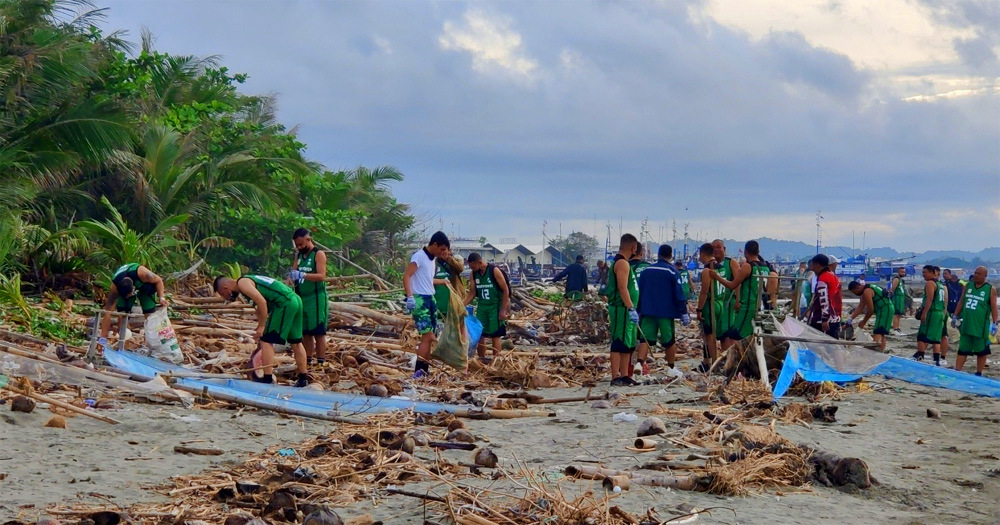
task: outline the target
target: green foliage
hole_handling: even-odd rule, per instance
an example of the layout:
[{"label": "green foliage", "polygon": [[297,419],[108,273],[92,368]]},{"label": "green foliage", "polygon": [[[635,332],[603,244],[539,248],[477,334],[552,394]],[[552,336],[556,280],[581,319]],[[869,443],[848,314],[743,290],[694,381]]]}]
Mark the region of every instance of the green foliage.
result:
[{"label": "green foliage", "polygon": [[96,273],[108,275],[115,268],[123,264],[134,262],[154,268],[160,266],[184,243],[173,236],[174,230],[188,219],[188,215],[177,215],[169,217],[160,222],[150,233],[142,234],[130,228],[121,215],[103,195],[100,202],[108,209],[109,218],[104,221],[89,220],[78,222],[72,233],[88,238],[94,245],[94,250],[90,256],[89,261]]},{"label": "green foliage", "polygon": [[563,294],[556,292],[547,292],[541,289],[535,289],[532,291],[532,295],[537,298],[545,299],[552,302],[559,303],[564,299]]},{"label": "green foliage", "polygon": [[255,271],[280,274],[292,263],[291,231],[307,226],[323,245],[357,254],[360,263],[390,277],[396,273],[414,222],[408,207],[394,200],[389,185],[404,179],[401,171],[389,166],[329,172],[304,157],[305,144],[276,119],[274,97],[242,95],[238,90],[248,75],[231,72],[213,57],[173,55],[153,49],[151,35],[144,34],[137,52],[116,33],[106,34],[97,28],[105,10],[75,11],[90,8],[85,0],[0,0],[0,182],[5,198],[0,200],[0,274],[19,273],[44,286],[58,281],[57,276],[85,269],[104,275],[124,262],[140,262],[161,273],[187,268],[195,258],[204,257],[211,267],[235,260]]}]

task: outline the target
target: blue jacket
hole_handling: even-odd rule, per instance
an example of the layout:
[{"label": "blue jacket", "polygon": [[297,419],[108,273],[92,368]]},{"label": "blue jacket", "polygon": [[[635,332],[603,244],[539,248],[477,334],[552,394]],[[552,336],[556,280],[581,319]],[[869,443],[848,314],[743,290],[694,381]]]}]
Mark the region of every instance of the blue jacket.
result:
[{"label": "blue jacket", "polygon": [[566,277],[566,295],[572,292],[581,291],[588,291],[588,278],[586,268],[581,264],[574,262],[566,267],[563,271],[553,277],[552,282],[557,282]]},{"label": "blue jacket", "polygon": [[660,261],[645,268],[639,275],[638,286],[639,292],[638,313],[642,316],[661,318],[680,319],[687,311],[680,275],[674,266],[670,262]]}]

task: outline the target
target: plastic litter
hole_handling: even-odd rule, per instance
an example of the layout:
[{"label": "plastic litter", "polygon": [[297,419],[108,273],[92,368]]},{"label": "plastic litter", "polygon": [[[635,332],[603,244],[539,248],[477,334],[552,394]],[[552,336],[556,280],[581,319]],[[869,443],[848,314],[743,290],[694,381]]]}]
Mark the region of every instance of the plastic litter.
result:
[{"label": "plastic litter", "polygon": [[166,309],[160,308],[147,316],[145,326],[145,336],[147,347],[149,348],[151,357],[177,364],[183,363],[183,356],[174,331],[168,318]]},{"label": "plastic litter", "polygon": [[637,414],[632,414],[621,412],[613,416],[613,421],[617,423],[624,422],[633,422],[637,421]]},{"label": "plastic litter", "polygon": [[277,454],[282,457],[291,457],[296,455],[296,453],[294,449],[290,448],[282,448],[277,451]]}]

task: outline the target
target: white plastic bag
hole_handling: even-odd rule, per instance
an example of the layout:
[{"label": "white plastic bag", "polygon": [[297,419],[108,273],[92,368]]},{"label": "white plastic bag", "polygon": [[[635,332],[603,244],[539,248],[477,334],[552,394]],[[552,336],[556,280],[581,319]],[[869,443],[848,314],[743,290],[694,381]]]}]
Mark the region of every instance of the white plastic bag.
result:
[{"label": "white plastic bag", "polygon": [[166,309],[159,308],[146,317],[145,330],[145,338],[151,357],[177,364],[183,363],[183,355],[181,351],[174,331],[168,318]]}]

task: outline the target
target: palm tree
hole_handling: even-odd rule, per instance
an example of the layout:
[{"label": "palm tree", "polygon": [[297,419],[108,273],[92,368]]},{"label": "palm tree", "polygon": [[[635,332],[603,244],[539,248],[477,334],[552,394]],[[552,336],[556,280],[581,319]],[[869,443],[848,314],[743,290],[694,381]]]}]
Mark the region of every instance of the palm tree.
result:
[{"label": "palm tree", "polygon": [[170,258],[171,253],[176,253],[176,249],[184,244],[173,236],[173,231],[188,219],[189,215],[176,215],[164,218],[149,233],[140,233],[130,228],[122,216],[106,198],[102,196],[101,203],[108,213],[108,217],[105,221],[88,220],[77,223],[70,233],[88,238],[96,247],[88,259],[97,272],[106,275],[110,269],[126,263],[136,262],[143,265],[156,265]]}]

